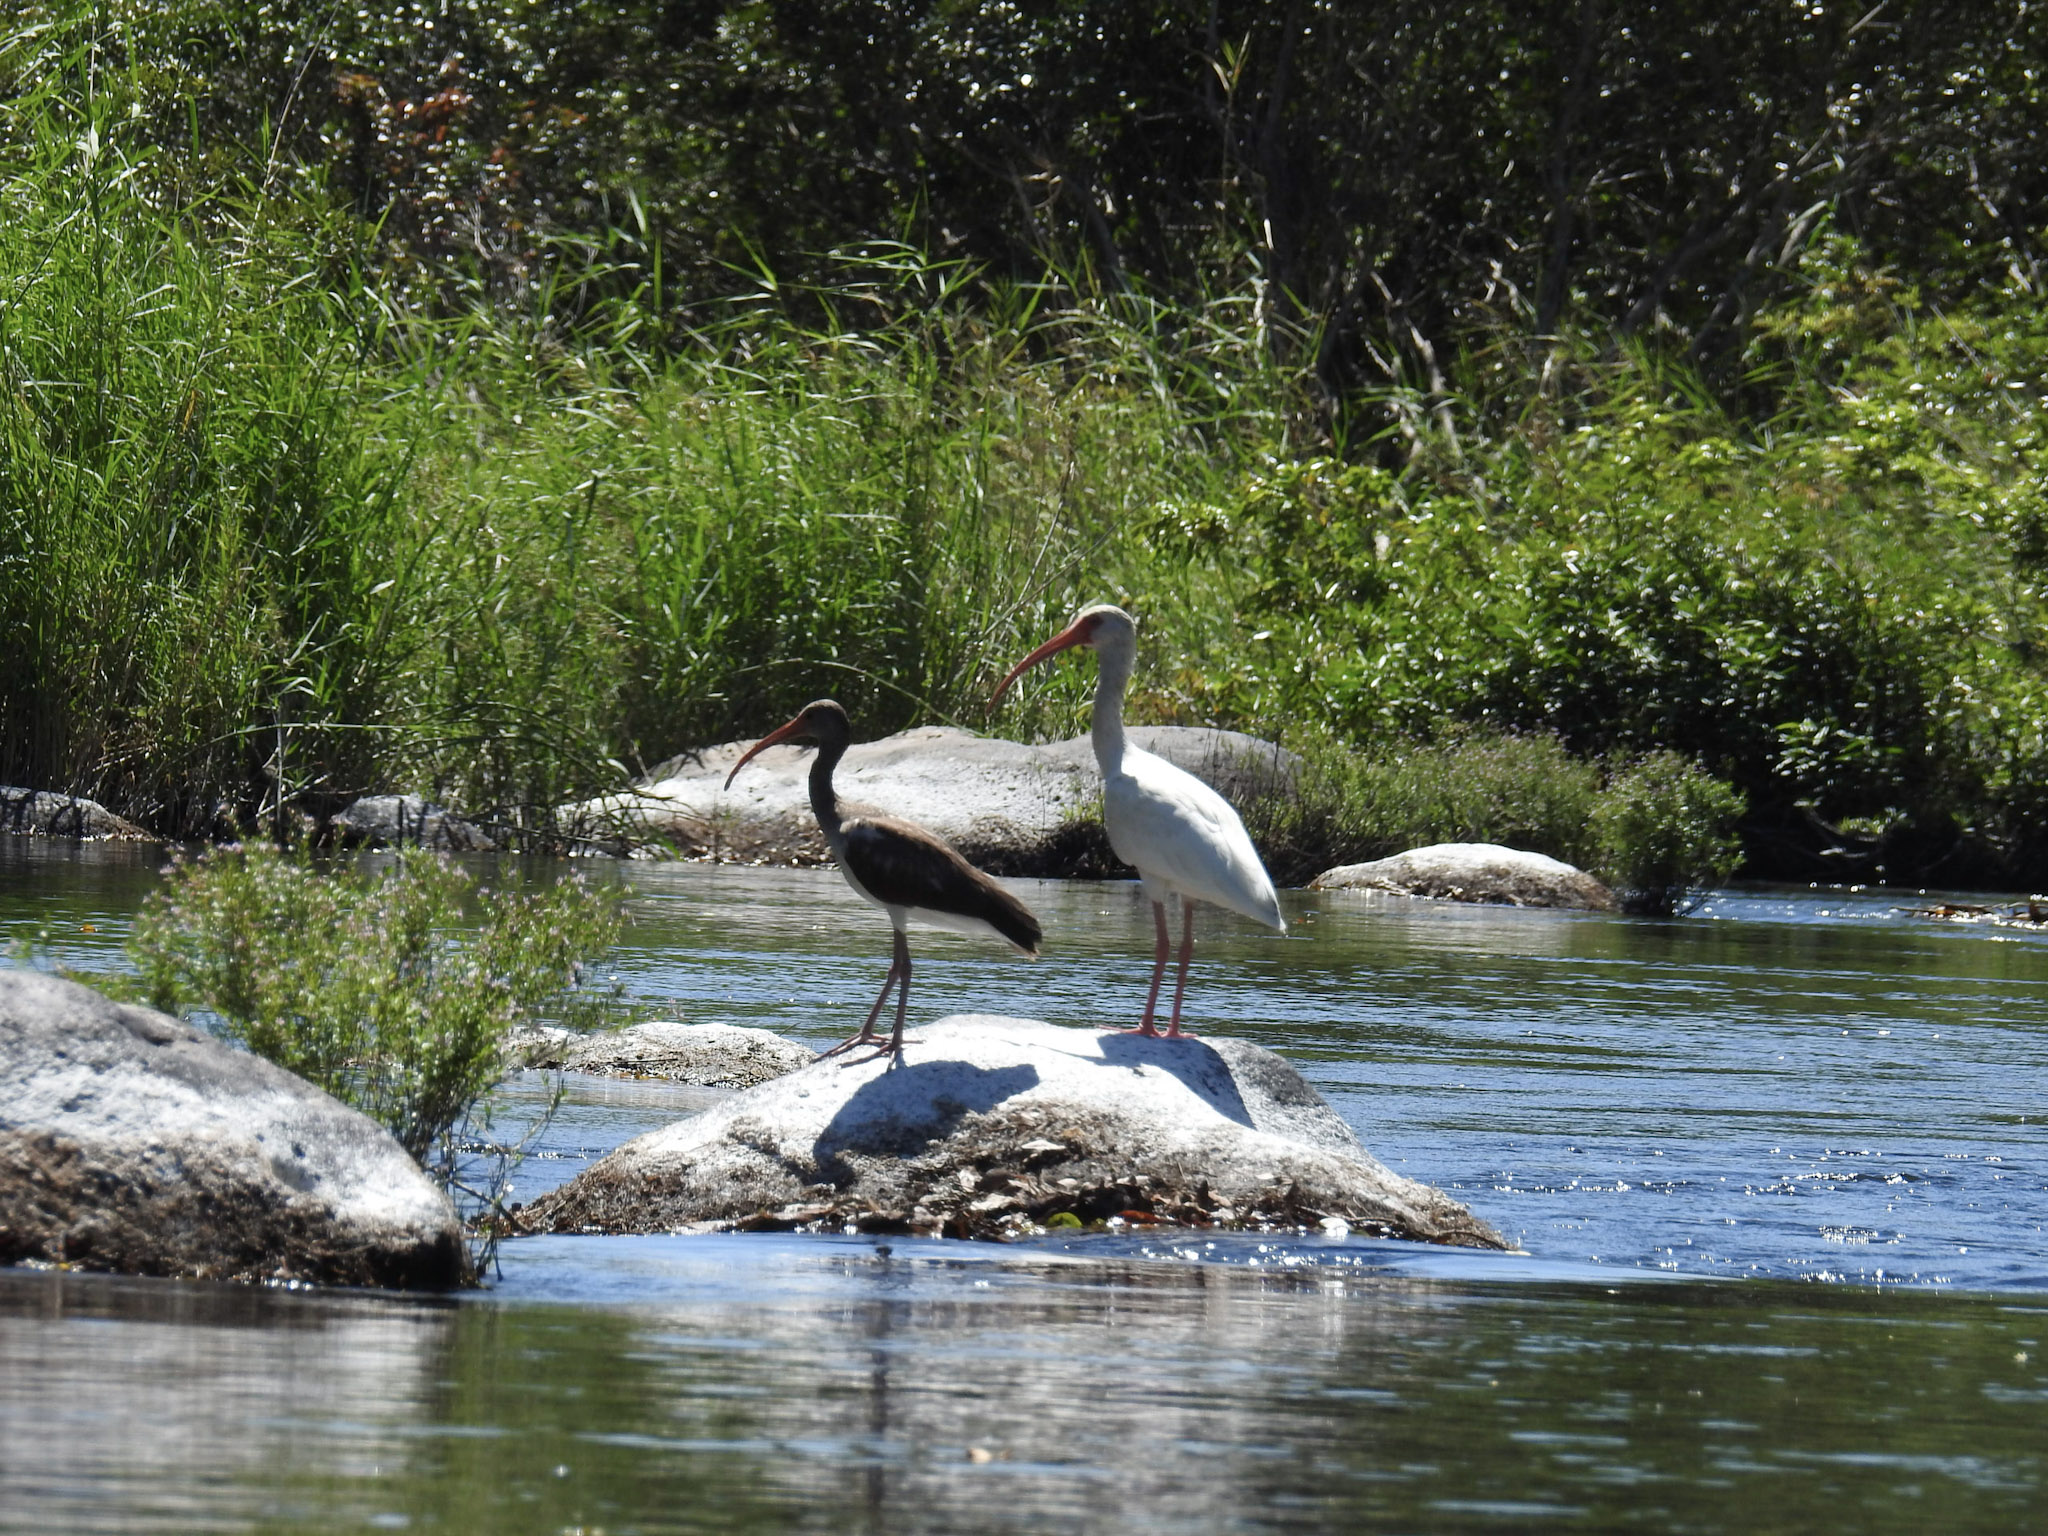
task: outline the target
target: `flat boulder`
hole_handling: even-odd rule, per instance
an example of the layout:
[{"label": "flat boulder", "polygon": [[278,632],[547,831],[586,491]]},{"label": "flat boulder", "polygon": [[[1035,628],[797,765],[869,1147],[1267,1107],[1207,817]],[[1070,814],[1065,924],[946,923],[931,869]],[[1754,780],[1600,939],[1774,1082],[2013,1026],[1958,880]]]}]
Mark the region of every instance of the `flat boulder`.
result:
[{"label": "flat boulder", "polygon": [[150,834],[91,800],[57,793],[0,785],[0,832],[24,835],[90,840],[152,841]]},{"label": "flat boulder", "polygon": [[[954,843],[969,859],[1000,874],[1055,875],[1075,873],[1107,851],[1100,832],[1100,778],[1086,737],[1040,746],[978,736],[949,727],[923,727],[851,747],[835,776],[842,797],[914,819]],[[727,792],[724,778],[752,743],[740,740],[671,759],[634,791],[568,807],[562,818],[572,835],[595,847],[622,853],[662,850],[683,857],[768,865],[817,865],[830,857],[810,812],[807,783],[811,751],[795,747],[770,747]],[[1292,786],[1297,760],[1277,746],[1236,732],[1184,727],[1139,727],[1128,732],[1132,742],[1193,772],[1240,806]]]},{"label": "flat boulder", "polygon": [[468,1267],[462,1230],[448,1199],[381,1126],[283,1069],[152,1009],[116,1003],[90,989],[39,972],[0,971],[0,1263],[35,1261],[139,1275],[244,1281],[295,1280],[348,1285],[443,1288],[464,1282]]},{"label": "flat boulder", "polygon": [[1219,1038],[1154,1039],[995,1016],[961,1015],[920,1027],[898,1057],[865,1053],[826,1058],[728,1099],[704,1113],[632,1140],[520,1213],[526,1231],[634,1233],[751,1228],[900,1231],[967,1237],[1025,1235],[1046,1226],[1105,1222],[1261,1229],[1343,1224],[1373,1233],[1471,1247],[1506,1248],[1496,1231],[1440,1191],[1393,1173],[1369,1155],[1343,1120],[1281,1057],[1248,1042]]},{"label": "flat boulder", "polygon": [[496,845],[486,832],[446,807],[428,801],[418,794],[389,794],[360,797],[332,817],[331,830],[345,846],[392,847],[415,845],[445,851],[491,851]]},{"label": "flat boulder", "polygon": [[1545,855],[1484,843],[1444,843],[1411,850],[1382,860],[1341,866],[1323,872],[1311,882],[1312,888],[1370,890],[1410,896],[1475,903],[1611,911],[1618,907],[1614,895],[1604,884],[1578,868]]},{"label": "flat boulder", "polygon": [[716,1023],[687,1024],[669,1021],[655,1021],[586,1035],[562,1029],[534,1030],[510,1043],[525,1066],[621,1077],[660,1079],[699,1086],[736,1089],[749,1088],[811,1063],[817,1054],[809,1047],[766,1030]]}]

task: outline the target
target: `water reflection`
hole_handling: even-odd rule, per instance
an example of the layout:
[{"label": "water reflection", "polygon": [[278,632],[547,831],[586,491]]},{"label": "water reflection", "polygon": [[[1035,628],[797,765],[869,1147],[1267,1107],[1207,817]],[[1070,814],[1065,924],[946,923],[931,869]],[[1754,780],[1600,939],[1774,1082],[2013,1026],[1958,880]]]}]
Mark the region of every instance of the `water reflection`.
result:
[{"label": "water reflection", "polygon": [[[635,1301],[571,1305],[500,1297],[453,1306],[161,1287],[19,1272],[0,1279],[0,1529],[423,1528],[463,1531],[846,1529],[870,1531],[1290,1530],[1364,1524],[1436,1529],[1522,1529],[1542,1518],[1617,1528],[1925,1528],[2017,1528],[2042,1495],[2043,1310],[1980,1298],[1773,1286],[1512,1286],[1063,1259],[944,1245],[749,1238],[623,1240],[641,1269]],[[177,1290],[168,1307],[138,1296]]]}]

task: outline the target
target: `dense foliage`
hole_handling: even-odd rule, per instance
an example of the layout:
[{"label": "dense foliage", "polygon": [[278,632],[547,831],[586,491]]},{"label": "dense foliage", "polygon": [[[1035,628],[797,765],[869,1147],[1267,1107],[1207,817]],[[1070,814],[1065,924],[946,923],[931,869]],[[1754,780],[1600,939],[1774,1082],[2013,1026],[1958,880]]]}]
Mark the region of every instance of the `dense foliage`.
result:
[{"label": "dense foliage", "polygon": [[457,1161],[456,1135],[506,1068],[509,1032],[548,1011],[579,1016],[601,998],[579,988],[579,964],[615,942],[621,919],[616,898],[573,878],[534,892],[477,891],[467,875],[436,855],[409,849],[378,874],[323,869],[253,844],[219,849],[176,866],[139,915],[130,945],[148,1002],[169,1012],[198,1008],[216,1014],[225,1033],[383,1123],[415,1158],[446,1169]]},{"label": "dense foliage", "polygon": [[[167,831],[276,827],[371,788],[420,788],[544,837],[555,807],[684,747],[761,728],[829,685],[874,733],[929,717],[978,724],[989,672],[1080,602],[1114,596],[1147,619],[1140,715],[1239,725],[1323,754],[1353,747],[1336,842],[1472,817],[1385,802],[1411,748],[1457,774],[1498,835],[1524,835],[1488,764],[1555,750],[1602,796],[1667,751],[1736,786],[1753,872],[1953,882],[2038,880],[2048,865],[2042,618],[2048,567],[2041,269],[2048,134],[2042,14],[2021,0],[1899,5],[1471,4],[658,5],[426,0],[353,10],[281,0],[35,0],[0,32],[0,604],[15,651],[0,692],[0,778],[93,794]],[[1068,728],[1085,682],[1074,668],[1029,695],[1038,729]],[[1681,820],[1738,803],[1644,792],[1630,803]],[[1713,831],[1694,829],[1695,874],[1722,866]]]}]

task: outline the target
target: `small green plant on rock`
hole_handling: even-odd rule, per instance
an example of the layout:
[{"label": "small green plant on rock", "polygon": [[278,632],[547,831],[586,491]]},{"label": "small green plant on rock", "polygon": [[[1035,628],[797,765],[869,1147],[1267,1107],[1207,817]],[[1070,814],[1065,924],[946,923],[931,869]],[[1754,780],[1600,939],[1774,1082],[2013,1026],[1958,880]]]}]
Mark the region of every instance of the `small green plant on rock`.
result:
[{"label": "small green plant on rock", "polygon": [[622,922],[617,898],[574,877],[530,893],[479,890],[462,870],[430,852],[408,849],[377,873],[346,869],[326,874],[308,858],[250,846],[225,848],[173,864],[164,886],[148,898],[129,943],[149,1003],[167,1011],[206,1010],[218,1016],[222,1033],[376,1119],[421,1163],[453,1185],[463,1149],[458,1143],[480,1101],[505,1073],[509,1032],[545,1013],[576,1019],[604,1007],[604,997],[581,985],[581,962],[613,944]]},{"label": "small green plant on rock", "polygon": [[1741,859],[1741,845],[1734,826],[1746,809],[1743,793],[1675,752],[1652,752],[1612,774],[1592,813],[1592,826],[1600,851],[1598,872],[1615,888],[1625,911],[1665,916],[1675,912],[1689,890],[1725,882]]}]

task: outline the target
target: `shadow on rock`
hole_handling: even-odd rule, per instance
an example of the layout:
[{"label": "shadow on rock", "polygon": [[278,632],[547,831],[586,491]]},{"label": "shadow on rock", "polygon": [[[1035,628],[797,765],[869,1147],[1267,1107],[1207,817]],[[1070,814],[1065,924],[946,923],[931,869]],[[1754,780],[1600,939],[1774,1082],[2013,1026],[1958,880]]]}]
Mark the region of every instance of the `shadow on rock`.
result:
[{"label": "shadow on rock", "polygon": [[1169,1074],[1224,1118],[1250,1128],[1257,1125],[1229,1066],[1217,1050],[1202,1039],[1184,1036],[1176,1038],[1151,1037],[1127,1031],[1102,1035],[1100,1043],[1102,1061],[1112,1066],[1151,1067]]},{"label": "shadow on rock", "polygon": [[906,1063],[899,1058],[889,1069],[857,1088],[818,1135],[813,1152],[819,1168],[843,1171],[842,1156],[901,1157],[923,1153],[932,1142],[949,1138],[969,1114],[985,1115],[1012,1098],[1037,1086],[1041,1076],[1036,1066],[1028,1064],[988,1067],[955,1060]]}]

